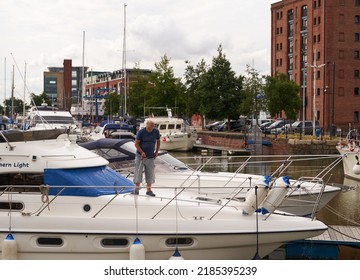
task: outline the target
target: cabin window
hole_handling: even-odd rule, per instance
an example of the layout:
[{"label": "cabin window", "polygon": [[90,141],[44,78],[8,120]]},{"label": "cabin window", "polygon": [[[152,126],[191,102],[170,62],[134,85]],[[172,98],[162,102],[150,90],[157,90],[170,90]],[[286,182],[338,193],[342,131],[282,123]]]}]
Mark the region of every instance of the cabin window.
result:
[{"label": "cabin window", "polygon": [[59,247],[63,245],[63,243],[64,243],[62,238],[44,237],[39,237],[37,240],[38,245],[41,246],[59,246]]},{"label": "cabin window", "polygon": [[25,173],[10,173],[8,174],[3,174],[0,178],[0,184],[4,186],[5,185],[12,185],[13,187],[13,191],[24,191],[25,187],[19,188],[19,186],[27,186],[26,189],[28,191],[39,191],[39,187],[27,187],[30,186],[38,186],[42,184],[43,184],[43,174]]},{"label": "cabin window", "polygon": [[129,242],[127,239],[123,238],[106,238],[101,240],[101,243],[103,247],[124,247],[128,246]]},{"label": "cabin window", "polygon": [[160,130],[165,130],[166,128],[166,124],[161,124],[159,127]]},{"label": "cabin window", "polygon": [[176,127],[176,129],[181,129],[181,124],[177,124]]},{"label": "cabin window", "polygon": [[174,129],[175,127],[175,125],[173,124],[168,124],[168,129]]},{"label": "cabin window", "polygon": [[23,203],[19,202],[0,202],[0,210],[4,210],[8,211],[12,210],[13,211],[20,211],[24,209],[24,207]]},{"label": "cabin window", "polygon": [[170,247],[181,246],[183,247],[190,246],[194,243],[193,239],[188,237],[180,237],[176,238],[168,238],[165,243],[166,243],[166,245]]}]

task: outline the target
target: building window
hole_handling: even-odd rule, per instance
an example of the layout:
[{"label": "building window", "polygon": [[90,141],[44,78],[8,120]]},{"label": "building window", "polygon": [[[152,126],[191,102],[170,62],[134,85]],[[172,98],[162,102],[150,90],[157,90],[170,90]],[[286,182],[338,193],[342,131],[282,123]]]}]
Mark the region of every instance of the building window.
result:
[{"label": "building window", "polygon": [[316,79],[320,79],[321,76],[320,71],[319,69],[317,72]]},{"label": "building window", "polygon": [[317,95],[320,96],[320,88],[317,88]]},{"label": "building window", "polygon": [[339,75],[338,73],[339,79],[344,79],[344,70],[343,69],[339,69]]},{"label": "building window", "polygon": [[345,22],[345,15],[344,14],[340,14],[339,17],[339,24],[344,24]]},{"label": "building window", "polygon": [[358,42],[360,39],[360,33],[354,33],[354,41]]},{"label": "building window", "polygon": [[344,50],[339,50],[339,59],[344,59]]},{"label": "building window", "polygon": [[356,111],[354,113],[354,123],[358,123],[359,121],[359,113],[360,112]]},{"label": "building window", "polygon": [[354,70],[354,78],[358,79],[359,77],[360,79],[360,71],[358,70]]},{"label": "building window", "polygon": [[317,36],[315,34],[313,37],[313,42],[316,43],[316,40]]},{"label": "building window", "polygon": [[357,25],[358,24],[360,23],[360,15],[355,15],[354,21]]},{"label": "building window", "polygon": [[317,54],[317,60],[320,60],[321,58],[320,51],[318,51]]},{"label": "building window", "polygon": [[355,87],[354,90],[354,96],[359,96],[359,87]]},{"label": "building window", "polygon": [[360,6],[360,0],[355,0],[355,6]]},{"label": "building window", "polygon": [[345,42],[345,36],[344,32],[340,32],[339,35],[339,41],[343,42],[344,40]]},{"label": "building window", "polygon": [[318,34],[317,37],[317,42],[320,42],[320,34]]},{"label": "building window", "polygon": [[317,0],[313,1],[313,7],[314,9],[317,8],[317,1],[315,1]]},{"label": "building window", "polygon": [[357,49],[355,52],[354,50],[354,59],[359,59],[360,57],[360,53]]},{"label": "building window", "polygon": [[312,24],[316,25],[317,23],[317,19],[315,17],[313,20],[314,23]]},{"label": "building window", "polygon": [[338,95],[340,96],[344,96],[344,87],[339,87],[338,90]]}]

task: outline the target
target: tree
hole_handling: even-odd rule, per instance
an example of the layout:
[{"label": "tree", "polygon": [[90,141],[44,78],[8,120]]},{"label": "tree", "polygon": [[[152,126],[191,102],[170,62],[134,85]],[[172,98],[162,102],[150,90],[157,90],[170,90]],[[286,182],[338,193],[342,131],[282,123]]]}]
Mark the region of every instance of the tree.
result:
[{"label": "tree", "polygon": [[32,103],[34,103],[33,105],[37,106],[41,106],[42,103],[45,103],[49,105],[52,105],[52,102],[48,95],[44,92],[42,94],[38,95],[31,93],[30,98],[31,96]]},{"label": "tree", "polygon": [[295,82],[288,79],[287,75],[281,73],[277,73],[274,77],[268,76],[266,78],[266,84],[264,89],[267,103],[267,107],[269,112],[272,116],[280,115],[283,111],[288,119],[295,120],[300,109],[302,105],[301,100],[298,94],[300,90],[300,86],[295,83]]},{"label": "tree", "polygon": [[[24,111],[23,113],[24,105],[23,100],[15,98],[13,103],[14,105],[13,111],[11,108],[12,104],[12,102],[11,98],[4,100],[4,105],[7,109],[7,111],[10,117],[12,117],[11,114],[12,112],[14,117],[15,118],[17,114],[23,115]],[[29,108],[29,107],[25,102],[25,110]]]},{"label": "tree", "polygon": [[109,93],[107,97],[108,97],[105,101],[105,109],[104,114],[110,117],[114,116],[119,113],[120,103],[120,95],[115,92],[111,92],[113,93]]},{"label": "tree", "polygon": [[[201,97],[200,112],[210,118],[228,119],[228,124],[231,119],[238,119],[240,114],[240,105],[242,101],[242,83],[243,79],[241,76],[237,77],[225,55],[222,49],[221,45],[217,48],[218,55],[212,59],[212,64],[204,75],[199,86],[200,95]],[[229,125],[227,129],[230,129]]]},{"label": "tree", "polygon": [[189,61],[184,62],[187,64],[184,77],[185,82],[186,106],[186,114],[189,116],[195,113],[199,113],[202,115],[204,112],[201,111],[201,93],[200,86],[209,66],[206,63],[203,59],[195,67],[191,65]]},{"label": "tree", "polygon": [[263,93],[264,81],[263,77],[260,75],[258,71],[249,65],[247,65],[246,74],[244,79],[243,92],[243,101],[240,107],[241,114],[242,114],[251,118],[257,119],[258,115],[259,115],[260,111],[266,111],[266,104]]},{"label": "tree", "polygon": [[138,66],[137,65],[134,69],[134,78],[129,89],[128,102],[128,111],[131,116],[139,117],[144,115],[145,100],[149,99],[148,95],[149,87],[153,86],[149,83],[149,77],[142,74]]},{"label": "tree", "polygon": [[[181,78],[176,78],[174,74],[173,67],[170,66],[170,59],[165,55],[161,58],[161,62],[155,63],[155,69],[150,75],[149,83],[154,86],[148,87],[148,94],[146,100],[146,107],[162,107],[175,108],[174,114],[179,115],[183,114],[185,110],[186,99],[184,94],[185,90],[184,86],[181,82]],[[148,111],[145,113],[149,113]]]}]

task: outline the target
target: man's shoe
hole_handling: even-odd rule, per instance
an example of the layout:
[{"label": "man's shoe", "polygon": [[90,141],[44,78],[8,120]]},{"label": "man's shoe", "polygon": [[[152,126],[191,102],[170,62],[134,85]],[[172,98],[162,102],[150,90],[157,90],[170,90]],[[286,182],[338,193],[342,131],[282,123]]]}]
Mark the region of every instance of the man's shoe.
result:
[{"label": "man's shoe", "polygon": [[132,194],[137,195],[139,195],[139,190],[134,190],[132,193]]},{"label": "man's shoe", "polygon": [[146,195],[151,196],[155,196],[155,195],[152,191],[148,191],[147,190]]}]

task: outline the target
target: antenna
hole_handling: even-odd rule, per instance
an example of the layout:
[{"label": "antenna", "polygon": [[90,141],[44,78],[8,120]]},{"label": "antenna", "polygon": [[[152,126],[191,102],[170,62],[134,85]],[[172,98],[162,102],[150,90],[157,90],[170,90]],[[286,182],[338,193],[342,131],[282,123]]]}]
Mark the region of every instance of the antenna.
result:
[{"label": "antenna", "polygon": [[127,112],[127,79],[126,60],[126,8],[127,6],[125,2],[124,5],[124,21],[123,40],[123,52],[122,63],[124,86],[124,107],[123,114],[124,116]]}]

